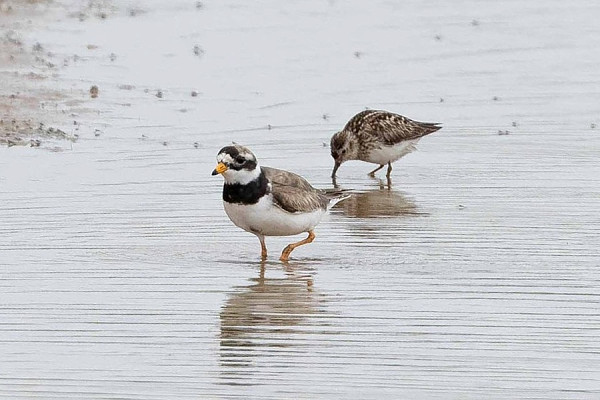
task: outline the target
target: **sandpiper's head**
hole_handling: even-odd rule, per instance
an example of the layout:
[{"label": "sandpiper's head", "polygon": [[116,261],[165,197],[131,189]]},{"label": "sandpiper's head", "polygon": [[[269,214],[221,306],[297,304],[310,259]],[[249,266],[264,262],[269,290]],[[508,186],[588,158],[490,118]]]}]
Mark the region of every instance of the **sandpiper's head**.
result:
[{"label": "sandpiper's head", "polygon": [[331,155],[335,162],[334,168],[332,172],[332,177],[335,177],[337,170],[342,163],[346,161],[354,158],[353,152],[354,148],[353,144],[349,137],[348,133],[346,131],[338,132],[332,136],[330,144]]},{"label": "sandpiper's head", "polygon": [[225,147],[220,150],[217,156],[217,165],[211,175],[222,174],[227,184],[246,184],[257,178],[260,174],[260,168],[254,154],[247,148],[238,144],[235,144]]}]

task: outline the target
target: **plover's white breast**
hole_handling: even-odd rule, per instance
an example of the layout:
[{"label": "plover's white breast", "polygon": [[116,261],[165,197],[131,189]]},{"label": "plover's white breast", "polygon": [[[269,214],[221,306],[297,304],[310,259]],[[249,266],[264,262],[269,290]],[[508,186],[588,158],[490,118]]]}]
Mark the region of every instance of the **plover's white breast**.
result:
[{"label": "plover's white breast", "polygon": [[326,210],[320,209],[310,212],[302,212],[290,213],[274,205],[272,195],[269,194],[264,196],[255,204],[240,204],[224,202],[224,209],[229,217],[235,225],[251,233],[260,234],[267,236],[283,236],[294,235],[314,229],[326,213]]},{"label": "plover's white breast", "polygon": [[382,145],[378,148],[371,149],[363,161],[384,165],[390,162],[393,162],[417,149],[415,146],[419,140],[419,138],[415,139],[403,141],[394,145]]}]

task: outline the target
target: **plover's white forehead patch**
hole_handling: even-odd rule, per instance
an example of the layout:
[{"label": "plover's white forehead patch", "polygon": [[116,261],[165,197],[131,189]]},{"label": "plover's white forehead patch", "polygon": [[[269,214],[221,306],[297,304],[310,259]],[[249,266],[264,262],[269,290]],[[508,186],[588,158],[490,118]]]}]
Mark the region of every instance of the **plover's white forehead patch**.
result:
[{"label": "plover's white forehead patch", "polygon": [[[217,162],[222,162],[226,164],[231,164],[235,163],[235,161],[233,157],[228,153],[224,152],[217,155]],[[250,160],[254,159],[254,158],[253,154],[247,151],[240,151],[237,157],[242,156],[245,160]]]},{"label": "plover's white forehead patch", "polygon": [[217,162],[221,162],[225,164],[230,164],[234,163],[234,161],[230,154],[226,153],[219,153],[217,157]]}]

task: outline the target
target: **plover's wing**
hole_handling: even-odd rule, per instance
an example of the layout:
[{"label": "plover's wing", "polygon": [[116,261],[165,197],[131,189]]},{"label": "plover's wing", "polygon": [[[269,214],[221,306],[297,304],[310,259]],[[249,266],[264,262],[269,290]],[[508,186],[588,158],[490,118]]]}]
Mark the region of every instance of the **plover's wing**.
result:
[{"label": "plover's wing", "polygon": [[317,191],[307,191],[296,187],[274,184],[272,186],[273,201],[276,205],[284,210],[292,213],[299,212],[312,212],[321,209],[327,209],[330,202],[330,199]]},{"label": "plover's wing", "polygon": [[388,145],[393,145],[403,141],[417,139],[441,129],[438,123],[430,123],[415,121],[397,114],[384,111],[370,110],[371,112],[363,114],[363,120],[360,124],[361,131],[356,134],[363,135],[373,138],[374,137],[380,141]]},{"label": "plover's wing", "polygon": [[262,171],[270,182],[273,198],[275,205],[290,213],[299,212],[311,212],[320,209],[326,209],[329,203],[329,198],[313,187],[310,183],[300,176],[290,172],[268,167],[262,167]]},{"label": "plover's wing", "polygon": [[308,181],[299,175],[291,172],[279,169],[268,167],[261,167],[263,172],[267,178],[271,183],[276,183],[279,185],[291,186],[300,188],[309,191],[316,190]]}]

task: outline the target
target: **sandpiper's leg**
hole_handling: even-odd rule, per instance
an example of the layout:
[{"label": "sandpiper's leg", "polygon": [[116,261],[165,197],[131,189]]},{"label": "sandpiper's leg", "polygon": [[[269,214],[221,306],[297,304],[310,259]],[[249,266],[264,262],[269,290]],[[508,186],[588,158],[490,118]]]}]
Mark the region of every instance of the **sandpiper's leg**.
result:
[{"label": "sandpiper's leg", "polygon": [[368,174],[369,176],[374,177],[375,172],[376,172],[383,168],[384,166],[384,164],[381,164],[381,165],[372,171]]},{"label": "sandpiper's leg", "polygon": [[310,243],[314,240],[315,236],[314,232],[312,230],[308,232],[308,236],[307,238],[296,243],[289,244],[283,251],[280,258],[281,261],[288,261],[290,253],[296,248],[302,245]]},{"label": "sandpiper's leg", "polygon": [[257,235],[261,245],[261,259],[263,260],[267,258],[267,247],[266,249],[265,239],[264,235]]},{"label": "sandpiper's leg", "polygon": [[[388,167],[386,176],[389,180],[392,170],[392,165],[390,161],[388,164]],[[380,166],[383,167],[383,166],[384,165]]]}]

